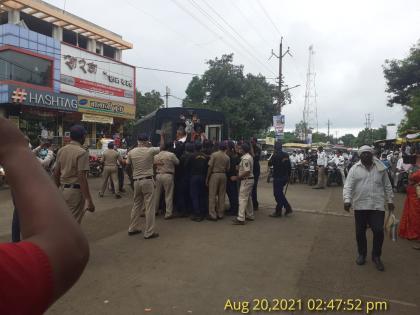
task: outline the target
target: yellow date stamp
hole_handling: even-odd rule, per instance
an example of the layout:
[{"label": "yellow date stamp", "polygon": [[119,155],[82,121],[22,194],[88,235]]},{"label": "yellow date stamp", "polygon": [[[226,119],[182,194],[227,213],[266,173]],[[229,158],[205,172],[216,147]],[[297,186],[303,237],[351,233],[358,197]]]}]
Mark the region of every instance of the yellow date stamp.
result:
[{"label": "yellow date stamp", "polygon": [[274,298],[270,299],[266,298],[256,298],[249,300],[243,300],[227,299],[224,305],[224,311],[244,314],[255,313],[278,313],[301,312],[328,313],[333,312],[371,314],[375,312],[385,312],[389,310],[389,302],[385,301],[366,301],[357,298],[353,299],[345,299],[335,298],[331,299],[311,298],[304,299],[290,298]]}]

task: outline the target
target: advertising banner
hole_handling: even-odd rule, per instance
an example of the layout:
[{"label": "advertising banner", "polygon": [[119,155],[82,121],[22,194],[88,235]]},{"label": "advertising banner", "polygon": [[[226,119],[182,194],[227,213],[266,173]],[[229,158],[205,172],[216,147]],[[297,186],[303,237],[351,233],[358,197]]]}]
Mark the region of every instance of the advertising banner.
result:
[{"label": "advertising banner", "polygon": [[124,64],[119,62],[63,43],[61,46],[61,91],[78,95],[96,98],[105,98],[115,102],[120,102],[134,105],[135,95],[135,67]]},{"label": "advertising banner", "polygon": [[78,111],[78,101],[76,96],[63,93],[57,93],[29,88],[17,86],[18,85],[9,85],[9,99],[11,103],[31,106],[58,110],[65,111],[71,111],[73,112]]},{"label": "advertising banner", "polygon": [[128,119],[135,119],[135,106],[118,102],[115,102],[111,100],[107,100],[78,96],[78,106],[79,112],[91,114],[101,115],[113,117],[118,117]]},{"label": "advertising banner", "polygon": [[273,125],[275,132],[276,139],[282,139],[284,134],[285,118],[285,116],[283,115],[277,115],[273,116]]}]

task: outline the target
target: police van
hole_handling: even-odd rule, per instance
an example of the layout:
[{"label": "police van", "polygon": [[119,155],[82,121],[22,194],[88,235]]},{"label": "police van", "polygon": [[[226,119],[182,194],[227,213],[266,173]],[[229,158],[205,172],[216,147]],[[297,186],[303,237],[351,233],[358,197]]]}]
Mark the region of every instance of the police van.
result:
[{"label": "police van", "polygon": [[191,108],[175,107],[173,108],[160,108],[137,121],[134,126],[132,135],[135,140],[141,134],[147,134],[152,145],[157,146],[160,140],[160,131],[164,132],[166,142],[171,142],[176,140],[177,130],[182,129],[186,131],[189,141],[208,139],[212,141],[219,141],[228,139],[228,126],[226,122],[224,113],[207,109],[197,108]]}]

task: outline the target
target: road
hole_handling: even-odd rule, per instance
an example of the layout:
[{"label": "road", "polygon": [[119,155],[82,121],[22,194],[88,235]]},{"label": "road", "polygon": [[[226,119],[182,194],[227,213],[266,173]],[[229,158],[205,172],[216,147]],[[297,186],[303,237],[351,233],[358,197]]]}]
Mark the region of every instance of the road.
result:
[{"label": "road", "polygon": [[[50,315],[96,314],[195,314],[214,315],[232,312],[223,311],[227,300],[236,301],[250,301],[253,307],[253,299],[267,298],[271,302],[277,298],[303,299],[302,311],[274,312],[278,314],[310,314],[306,301],[311,298],[360,299],[364,301],[388,301],[390,310],[381,313],[396,315],[420,315],[420,284],[419,252],[411,249],[411,243],[405,240],[385,241],[383,259],[386,269],[383,273],[377,271],[369,260],[365,266],[359,267],[354,263],[356,255],[353,217],[342,210],[341,189],[335,186],[322,191],[298,184],[289,186],[287,195],[295,210],[292,216],[285,218],[270,218],[274,205],[270,184],[262,180],[259,189],[261,209],[256,214],[256,220],[243,226],[232,226],[229,218],[216,222],[205,221],[198,223],[185,218],[167,221],[157,218],[157,231],[161,234],[160,238],[146,241],[140,236],[128,237],[127,232],[132,195],[128,191],[122,200],[115,200],[111,195],[96,201],[98,212],[86,216],[82,225],[91,245],[91,257],[86,270],[77,284],[46,313]],[[0,237],[1,241],[8,239],[11,216],[11,203],[8,189],[2,189],[0,196]],[[400,214],[404,196],[399,193],[396,198],[397,214]],[[94,179],[89,181],[96,196],[101,179]],[[250,310],[254,315],[264,313]]]}]

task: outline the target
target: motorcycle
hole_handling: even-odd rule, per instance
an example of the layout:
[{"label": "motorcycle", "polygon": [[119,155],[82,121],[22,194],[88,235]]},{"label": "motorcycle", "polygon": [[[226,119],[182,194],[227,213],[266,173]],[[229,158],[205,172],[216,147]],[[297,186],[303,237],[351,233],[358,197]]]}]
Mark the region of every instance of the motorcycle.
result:
[{"label": "motorcycle", "polygon": [[329,162],[327,168],[327,186],[331,186],[332,183],[336,183],[338,186],[342,186],[342,178],[341,173],[337,166],[334,162]]},{"label": "motorcycle", "polygon": [[90,166],[89,175],[96,177],[98,177],[102,175],[103,171],[104,170],[103,165],[99,157],[91,155],[89,157],[89,168]]},{"label": "motorcycle", "polygon": [[296,183],[298,180],[298,172],[296,166],[296,164],[294,163],[292,163],[291,168],[291,172],[289,180],[289,183],[292,184]]},{"label": "motorcycle", "polygon": [[315,161],[311,161],[309,164],[309,170],[308,181],[308,185],[312,186],[317,184],[318,175],[318,171],[316,162]]},{"label": "motorcycle", "polygon": [[0,187],[1,187],[6,183],[5,172],[3,167],[1,165],[0,168]]}]

